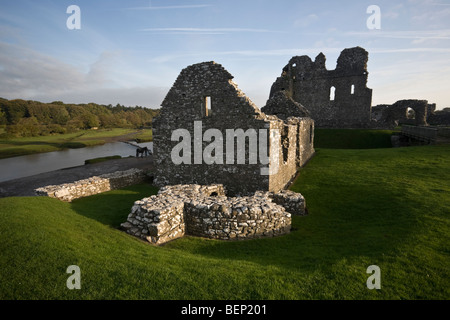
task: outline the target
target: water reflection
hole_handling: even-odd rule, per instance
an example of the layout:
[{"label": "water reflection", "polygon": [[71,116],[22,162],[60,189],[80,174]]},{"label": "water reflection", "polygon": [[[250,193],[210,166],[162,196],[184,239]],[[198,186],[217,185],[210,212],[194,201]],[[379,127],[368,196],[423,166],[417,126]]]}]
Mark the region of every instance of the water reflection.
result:
[{"label": "water reflection", "polygon": [[[60,151],[22,156],[4,159],[0,159],[0,182],[33,175],[60,169],[83,165],[85,160],[94,158],[118,155],[125,157],[136,155],[136,147],[130,145],[122,142],[115,142],[98,146],[94,146],[77,149],[67,149]],[[140,143],[139,146],[146,147],[153,152],[153,142],[146,143]]]}]

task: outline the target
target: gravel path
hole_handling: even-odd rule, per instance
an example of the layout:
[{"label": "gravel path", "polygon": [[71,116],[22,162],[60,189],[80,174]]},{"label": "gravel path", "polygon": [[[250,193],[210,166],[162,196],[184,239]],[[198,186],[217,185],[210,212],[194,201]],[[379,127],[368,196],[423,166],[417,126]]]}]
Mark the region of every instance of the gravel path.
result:
[{"label": "gravel path", "polygon": [[99,163],[86,165],[63,169],[31,176],[3,182],[0,182],[0,198],[14,196],[35,196],[34,189],[49,185],[55,185],[64,183],[68,183],[94,176],[117,171],[121,171],[133,168],[152,170],[153,168],[153,157],[151,156],[141,158],[127,158],[111,160]]}]

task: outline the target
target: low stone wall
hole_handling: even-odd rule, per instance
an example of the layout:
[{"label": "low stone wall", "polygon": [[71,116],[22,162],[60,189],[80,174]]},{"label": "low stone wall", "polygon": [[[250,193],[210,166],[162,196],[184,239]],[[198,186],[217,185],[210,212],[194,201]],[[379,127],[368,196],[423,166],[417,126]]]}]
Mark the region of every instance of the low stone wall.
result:
[{"label": "low stone wall", "polygon": [[445,137],[450,138],[450,127],[437,127],[438,131],[438,136],[443,137]]},{"label": "low stone wall", "polygon": [[94,176],[87,179],[79,180],[72,183],[57,185],[52,185],[36,189],[35,192],[38,196],[46,196],[59,199],[60,200],[70,202],[75,199],[92,195],[120,188],[143,182],[147,179],[147,177],[144,171],[139,169],[131,169],[124,171],[118,171],[113,173],[105,174],[98,176]]},{"label": "low stone wall", "polygon": [[[256,192],[253,196],[237,197],[226,197],[223,185],[210,185],[206,186],[194,185],[176,185],[162,188],[158,194],[135,202],[126,222],[120,225],[127,233],[155,244],[162,244],[166,242],[186,235],[190,235],[225,240],[234,240],[277,236],[291,232],[291,213],[305,215],[305,202],[302,195],[291,191],[284,191],[279,194],[268,192]],[[288,213],[284,206],[292,211]]]},{"label": "low stone wall", "polygon": [[437,139],[438,129],[434,127],[416,126],[412,126],[404,125],[401,130],[401,134],[418,140],[429,142],[433,142]]},{"label": "low stone wall", "polygon": [[294,215],[298,215],[302,216],[306,215],[306,203],[304,197],[300,193],[296,193],[292,191],[288,190],[283,190],[277,193],[269,193],[268,196],[276,203],[287,209],[285,210]]}]

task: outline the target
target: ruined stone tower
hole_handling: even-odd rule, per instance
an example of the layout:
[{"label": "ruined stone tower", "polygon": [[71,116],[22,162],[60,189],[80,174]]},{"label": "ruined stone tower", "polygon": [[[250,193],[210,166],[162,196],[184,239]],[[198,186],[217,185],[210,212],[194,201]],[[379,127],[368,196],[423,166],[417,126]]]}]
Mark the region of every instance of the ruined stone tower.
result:
[{"label": "ruined stone tower", "polygon": [[[264,114],[237,86],[232,80],[233,76],[220,65],[214,62],[205,62],[190,66],[182,70],[163,102],[160,115],[153,121],[155,177],[155,185],[160,186],[183,184],[223,184],[229,195],[248,194],[258,190],[275,192],[281,190],[295,177],[298,167],[303,165],[314,154],[313,139],[314,122],[306,116],[281,119],[275,116]],[[267,151],[268,161],[264,161],[264,147]]]},{"label": "ruined stone tower", "polygon": [[294,56],[283,69],[281,77],[277,78],[271,89],[270,98],[280,91],[285,91],[288,96],[305,107],[310,113],[311,118],[315,121],[316,126],[321,127],[346,128],[354,128],[369,127],[371,116],[372,89],[367,88],[368,70],[367,72],[368,52],[360,47],[356,47],[343,50],[338,58],[336,70],[326,70],[325,57],[322,52],[316,57],[314,63],[309,56]]}]

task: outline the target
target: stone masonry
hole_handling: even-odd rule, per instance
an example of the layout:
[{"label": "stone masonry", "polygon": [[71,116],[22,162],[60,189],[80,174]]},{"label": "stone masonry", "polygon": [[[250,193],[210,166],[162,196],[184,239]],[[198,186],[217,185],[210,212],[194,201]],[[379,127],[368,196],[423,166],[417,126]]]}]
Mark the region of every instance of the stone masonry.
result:
[{"label": "stone masonry", "polygon": [[94,176],[87,179],[79,180],[72,183],[68,183],[59,185],[52,185],[36,189],[35,191],[38,196],[46,196],[59,199],[63,201],[70,202],[75,199],[92,195],[120,188],[143,182],[147,179],[147,176],[143,170],[133,168],[125,171],[119,171],[98,176]]},{"label": "stone masonry", "polygon": [[[408,124],[420,126],[424,126],[427,125],[428,112],[433,113],[436,106],[435,104],[428,104],[427,100],[406,99],[408,100],[400,100],[391,105],[379,105],[372,108],[372,117],[377,127],[394,128],[400,124]],[[413,116],[410,117],[409,111],[413,110]]]},{"label": "stone masonry", "polygon": [[235,197],[227,197],[223,185],[218,184],[214,185],[175,185],[161,188],[158,194],[135,202],[126,222],[120,225],[127,233],[158,245],[188,235],[225,240],[235,240],[277,236],[289,233],[291,226],[291,214],[300,215],[305,215],[305,200],[301,194],[290,191],[284,191],[278,194],[260,191],[251,196]]},{"label": "stone masonry", "polygon": [[[181,184],[224,184],[229,195],[248,195],[260,190],[276,192],[286,187],[297,174],[297,168],[307,162],[314,155],[313,138],[314,122],[300,109],[296,117],[283,118],[263,113],[237,86],[232,80],[233,76],[220,65],[214,62],[203,62],[183,69],[162,103],[160,114],[153,122],[154,163],[156,168],[154,184],[158,187]],[[185,132],[191,137],[188,141],[174,134],[176,130]],[[261,152],[263,145],[267,150],[267,162],[262,161]],[[205,158],[206,151],[213,156],[213,161],[206,163]],[[175,165],[173,159],[174,154],[184,159]],[[238,139],[239,132],[243,133],[244,139]],[[231,148],[227,143],[231,135]],[[265,170],[270,174],[262,174]],[[184,146],[181,152],[180,144]],[[204,136],[207,131],[210,135]]]},{"label": "stone masonry", "polygon": [[315,123],[319,127],[344,128],[362,128],[370,126],[371,114],[372,89],[367,88],[368,70],[367,72],[368,52],[359,46],[342,50],[335,70],[326,70],[325,55],[321,52],[313,62],[309,56],[294,56],[282,70],[282,75],[273,83],[270,94],[270,98],[274,97],[280,91],[284,92],[296,102],[306,107]]}]

